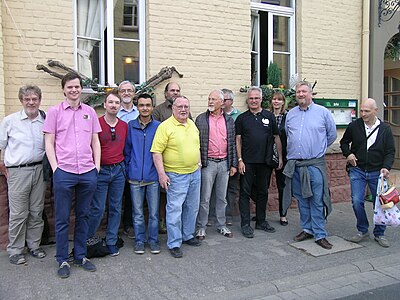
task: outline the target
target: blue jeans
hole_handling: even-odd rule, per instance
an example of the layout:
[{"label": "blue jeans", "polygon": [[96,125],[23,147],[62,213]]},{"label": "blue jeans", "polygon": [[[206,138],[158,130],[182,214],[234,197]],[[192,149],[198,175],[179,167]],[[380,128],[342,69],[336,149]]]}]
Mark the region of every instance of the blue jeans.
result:
[{"label": "blue jeans", "polygon": [[[376,171],[368,172],[364,171],[357,167],[351,167],[349,172],[351,188],[352,204],[353,208],[357,221],[357,229],[359,232],[366,233],[368,232],[369,224],[364,205],[365,201],[365,190],[367,183],[373,197],[374,201],[377,193],[377,188],[380,171]],[[373,232],[374,236],[383,236],[386,226],[382,225],[376,225]],[[375,203],[373,201],[373,206]]]},{"label": "blue jeans", "polygon": [[181,247],[182,241],[186,241],[194,237],[195,225],[199,207],[200,197],[200,169],[188,174],[180,174],[172,172],[168,172],[166,173],[170,180],[170,185],[167,192],[166,218],[167,234],[167,245],[169,249],[176,247]]},{"label": "blue jeans", "polygon": [[53,184],[55,208],[55,225],[56,247],[56,259],[59,264],[68,260],[68,233],[73,195],[75,191],[75,217],[74,240],[74,259],[81,259],[85,257],[87,248],[86,243],[88,228],[88,219],[90,204],[96,189],[98,174],[96,168],[90,171],[82,174],[76,174],[67,172],[57,168],[53,175]]},{"label": "blue jeans", "polygon": [[98,176],[96,192],[91,203],[88,224],[89,228],[87,237],[90,238],[94,236],[103,218],[106,202],[108,198],[108,219],[106,233],[106,241],[107,245],[115,245],[118,238],[118,231],[120,223],[121,215],[122,197],[124,189],[125,180],[124,169],[125,167],[123,161],[121,164],[114,166],[102,166]]},{"label": "blue jeans", "polygon": [[139,183],[132,184],[131,182],[130,186],[131,198],[133,211],[132,216],[135,235],[135,243],[146,243],[146,232],[143,208],[144,198],[146,197],[147,202],[148,206],[148,243],[158,243],[159,210],[160,188],[158,181],[141,187]]},{"label": "blue jeans", "polygon": [[205,228],[208,221],[210,199],[214,186],[215,192],[215,212],[218,229],[219,228],[225,227],[225,223],[226,219],[225,214],[226,204],[227,206],[226,196],[229,174],[226,161],[216,162],[208,160],[208,166],[201,168],[201,182],[200,205],[197,220],[197,228]]},{"label": "blue jeans", "polygon": [[302,194],[299,168],[297,166],[292,181],[292,189],[294,197],[298,200],[298,204],[300,215],[300,221],[303,231],[314,235],[315,239],[318,240],[326,237],[327,235],[325,228],[326,221],[324,215],[323,192],[323,178],[321,173],[315,166],[307,166],[310,179],[310,183],[313,196],[303,199]]}]

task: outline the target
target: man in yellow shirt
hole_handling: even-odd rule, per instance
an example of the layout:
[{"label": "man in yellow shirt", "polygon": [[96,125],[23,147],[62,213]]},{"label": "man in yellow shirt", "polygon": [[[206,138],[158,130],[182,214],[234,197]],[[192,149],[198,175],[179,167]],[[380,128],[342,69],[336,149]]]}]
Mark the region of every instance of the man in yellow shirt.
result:
[{"label": "man in yellow shirt", "polygon": [[168,238],[167,239],[167,245],[172,256],[176,258],[182,257],[181,245],[183,243],[193,246],[200,246],[201,242],[194,237],[195,225],[197,215],[199,207],[200,195],[200,149],[199,132],[193,121],[189,119],[189,100],[183,96],[179,96],[174,101],[172,107],[172,116],[159,125],[151,149],[155,166],[157,170],[161,187],[165,189],[167,193],[166,220]]}]

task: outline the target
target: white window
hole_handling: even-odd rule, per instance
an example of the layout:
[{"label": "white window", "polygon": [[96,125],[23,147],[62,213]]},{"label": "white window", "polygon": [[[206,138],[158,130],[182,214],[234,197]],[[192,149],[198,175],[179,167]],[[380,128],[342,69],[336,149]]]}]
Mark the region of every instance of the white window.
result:
[{"label": "white window", "polygon": [[267,84],[267,68],[271,62],[277,63],[282,73],[282,83],[288,88],[290,76],[295,73],[295,0],[285,0],[281,1],[277,0],[263,1],[253,0],[251,4],[251,81],[252,85],[258,85]]},{"label": "white window", "polygon": [[124,80],[129,80],[135,83],[142,83],[145,79],[145,55],[144,46],[145,30],[144,26],[145,22],[145,0],[75,0],[76,24],[75,62],[77,70],[86,76],[92,79],[97,79],[100,84],[105,85],[113,85]]}]

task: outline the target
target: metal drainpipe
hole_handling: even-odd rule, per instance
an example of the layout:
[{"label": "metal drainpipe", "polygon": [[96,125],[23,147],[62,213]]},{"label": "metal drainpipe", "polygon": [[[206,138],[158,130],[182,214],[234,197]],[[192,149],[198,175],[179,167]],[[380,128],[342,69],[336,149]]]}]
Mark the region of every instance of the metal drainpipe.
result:
[{"label": "metal drainpipe", "polygon": [[362,50],[361,73],[361,100],[365,99],[369,97],[369,51],[369,45],[370,37],[369,39],[370,31],[370,0],[363,0],[362,17]]}]

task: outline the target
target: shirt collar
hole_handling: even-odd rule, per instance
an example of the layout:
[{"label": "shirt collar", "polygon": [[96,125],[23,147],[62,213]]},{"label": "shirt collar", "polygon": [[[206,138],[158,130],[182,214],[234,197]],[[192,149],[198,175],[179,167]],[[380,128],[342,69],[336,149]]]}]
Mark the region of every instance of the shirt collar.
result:
[{"label": "shirt collar", "polygon": [[[73,109],[72,108],[66,99],[62,102],[62,108],[65,110],[69,108]],[[81,107],[81,103],[80,101],[77,107],[79,110]]]}]

